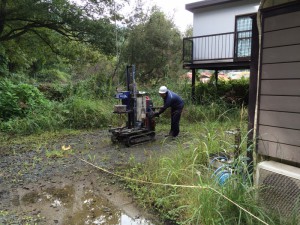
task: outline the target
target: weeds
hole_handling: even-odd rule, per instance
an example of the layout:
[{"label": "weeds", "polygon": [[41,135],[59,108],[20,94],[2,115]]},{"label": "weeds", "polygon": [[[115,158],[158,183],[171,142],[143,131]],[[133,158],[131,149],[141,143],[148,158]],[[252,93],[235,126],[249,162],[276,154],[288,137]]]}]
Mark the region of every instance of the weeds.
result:
[{"label": "weeds", "polygon": [[96,161],[96,155],[94,155],[88,154],[88,158],[91,163],[95,163]]},{"label": "weeds", "polygon": [[4,210],[0,210],[0,216],[5,216],[9,214],[8,212]]},{"label": "weeds", "polygon": [[60,150],[47,150],[46,153],[46,157],[49,158],[63,158],[65,154]]},{"label": "weeds", "polygon": [[[247,131],[246,127],[247,123],[244,109],[240,110],[236,109],[232,109],[225,111],[218,108],[223,106],[212,105],[204,114],[201,106],[189,106],[194,113],[184,118],[182,122],[182,137],[176,143],[176,150],[172,150],[171,154],[158,158],[150,158],[149,161],[132,169],[127,171],[127,176],[133,176],[138,179],[145,180],[155,183],[186,185],[194,186],[194,188],[165,187],[154,185],[148,186],[135,183],[129,183],[129,186],[135,193],[140,202],[146,207],[153,206],[164,219],[174,221],[179,224],[204,224],[208,225],[213,224],[240,225],[247,224],[264,224],[251,215],[256,216],[263,221],[273,224],[272,220],[268,216],[256,200],[257,189],[252,186],[251,179],[251,175],[247,171],[247,166],[244,161],[244,157],[237,158],[234,164],[237,167],[236,172],[232,173],[224,185],[220,185],[212,175],[214,171],[209,165],[209,156],[212,154],[217,154],[224,151],[232,155],[235,147],[234,138],[225,133],[226,131],[239,127],[243,135],[239,146],[242,150],[242,155],[247,152],[246,139]],[[237,205],[232,204],[231,200],[237,204]],[[245,210],[251,212],[248,214]]]},{"label": "weeds", "polygon": [[[226,136],[226,131],[240,127],[243,137],[239,147],[244,155],[246,150],[247,120],[247,109],[229,106],[221,101],[216,102],[208,102],[204,105],[186,105],[182,116],[180,140],[176,142],[176,150],[172,150],[167,156],[156,158],[151,158],[143,164],[137,163],[134,157],[130,157],[129,162],[131,169],[127,170],[125,175],[138,179],[157,183],[195,186],[187,190],[179,187],[173,187],[139,184],[131,182],[128,184],[141,204],[147,207],[154,207],[164,220],[175,221],[179,224],[203,224],[207,225],[214,224],[242,225],[261,224],[258,220],[237,206],[241,206],[262,220],[272,224],[276,224],[262,209],[255,199],[257,190],[252,186],[250,176],[244,166],[242,173],[233,173],[224,185],[220,186],[212,176],[213,171],[209,165],[209,155],[221,152],[231,153],[233,149],[233,143],[230,137]],[[0,130],[7,134],[27,134],[43,132],[43,135],[24,137],[18,144],[25,142],[43,143],[47,140],[63,137],[56,131],[66,128],[77,129],[106,128],[110,124],[116,124],[118,118],[111,113],[115,102],[102,100],[90,96],[83,98],[84,94],[79,95],[73,95],[62,102],[53,102],[43,109],[26,111],[26,117],[12,118],[6,121],[1,121]],[[55,148],[45,152],[47,158],[60,158],[72,153],[72,151],[64,151]],[[159,120],[158,132],[169,130],[169,118],[165,113]],[[8,145],[13,144],[8,138],[0,137]],[[95,155],[87,155],[92,162],[96,160]],[[41,151],[41,145],[34,144],[36,151]],[[161,100],[158,95],[153,98],[160,104]],[[227,200],[224,196],[236,203],[236,205]],[[185,88],[185,98],[189,97]],[[80,93],[85,91],[85,88],[81,88]],[[61,132],[67,135],[70,131]]]}]

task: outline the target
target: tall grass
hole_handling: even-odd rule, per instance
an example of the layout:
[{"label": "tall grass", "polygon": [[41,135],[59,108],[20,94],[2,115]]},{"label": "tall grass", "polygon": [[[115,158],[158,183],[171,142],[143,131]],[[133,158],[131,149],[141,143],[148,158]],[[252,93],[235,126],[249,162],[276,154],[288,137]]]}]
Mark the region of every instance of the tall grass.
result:
[{"label": "tall grass", "polygon": [[90,128],[102,128],[107,127],[110,121],[111,113],[113,108],[111,103],[108,101],[103,101],[88,99],[82,99],[84,98],[74,96],[67,101],[65,103],[66,110],[64,111],[66,119],[65,123],[68,127],[77,129]]},{"label": "tall grass", "polygon": [[47,105],[47,107],[34,110],[27,114],[27,116],[23,118],[16,117],[9,120],[1,122],[0,127],[1,131],[5,133],[27,135],[27,134],[40,133],[46,131],[56,131],[62,129],[84,129],[103,128],[108,127],[109,124],[114,124],[117,119],[112,116],[113,102],[101,100],[84,99],[80,97],[74,96],[62,103],[56,102],[52,102]]},{"label": "tall grass", "polygon": [[183,133],[172,149],[164,156],[150,158],[146,163],[136,165],[136,168],[127,171],[126,175],[151,182],[156,183],[182,185],[194,186],[194,188],[175,187],[155,185],[149,185],[134,183],[129,183],[129,186],[135,193],[140,202],[147,207],[154,207],[163,219],[171,221],[175,224],[203,224],[207,225],[222,224],[226,225],[263,224],[263,221],[269,224],[276,224],[268,216],[256,200],[257,189],[251,183],[251,175],[247,171],[247,166],[243,160],[236,160],[240,172],[234,173],[228,179],[225,184],[220,185],[217,179],[212,175],[215,170],[209,165],[209,156],[213,153],[218,153],[226,151],[232,154],[234,143],[234,138],[228,136],[225,131],[238,127],[241,128],[243,136],[241,146],[242,150],[242,156],[246,154],[247,114],[244,109],[228,109],[227,111],[221,106],[212,104],[211,106],[205,109],[201,106],[188,106],[189,114],[184,114],[183,120],[181,125]]}]

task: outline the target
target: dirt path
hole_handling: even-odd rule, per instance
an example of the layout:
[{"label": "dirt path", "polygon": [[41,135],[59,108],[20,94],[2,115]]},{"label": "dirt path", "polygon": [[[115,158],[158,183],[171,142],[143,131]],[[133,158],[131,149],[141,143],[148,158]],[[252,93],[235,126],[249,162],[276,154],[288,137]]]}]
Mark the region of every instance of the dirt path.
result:
[{"label": "dirt path", "polygon": [[166,140],[158,134],[155,142],[138,145],[128,148],[122,145],[111,145],[109,133],[105,131],[95,131],[77,135],[71,135],[43,143],[30,143],[0,147],[0,224],[71,224],[105,224],[110,225],[143,224],[162,224],[155,216],[138,207],[131,195],[115,177],[105,173],[85,163],[76,157],[80,157],[110,171],[119,170],[127,167],[131,161],[143,162],[150,155],[154,156],[163,154],[175,146],[174,142]]}]

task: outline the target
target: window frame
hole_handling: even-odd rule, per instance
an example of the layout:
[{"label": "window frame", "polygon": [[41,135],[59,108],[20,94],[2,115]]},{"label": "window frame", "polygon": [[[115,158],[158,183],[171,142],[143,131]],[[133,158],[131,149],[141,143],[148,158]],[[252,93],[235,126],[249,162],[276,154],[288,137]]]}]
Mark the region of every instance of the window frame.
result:
[{"label": "window frame", "polygon": [[248,14],[244,14],[236,15],[235,18],[235,29],[234,34],[235,32],[234,43],[234,60],[237,61],[244,61],[248,59],[250,60],[251,56],[252,36],[252,30],[253,24],[250,30],[246,30],[242,32],[251,32],[250,43],[250,52],[249,56],[242,57],[238,57],[238,42],[240,38],[238,38],[239,31],[237,30],[238,28],[237,24],[238,20],[239,19],[245,17],[249,17],[252,21],[253,22],[253,16],[257,15],[255,14],[257,13],[252,13]]}]

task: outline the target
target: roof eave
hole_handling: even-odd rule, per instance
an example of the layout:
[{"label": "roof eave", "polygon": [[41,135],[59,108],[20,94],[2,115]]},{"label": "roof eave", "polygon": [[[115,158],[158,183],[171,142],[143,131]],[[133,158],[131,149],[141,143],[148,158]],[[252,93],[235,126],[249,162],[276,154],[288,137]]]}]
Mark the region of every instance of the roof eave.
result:
[{"label": "roof eave", "polygon": [[193,12],[197,9],[203,8],[211,6],[220,5],[233,2],[240,1],[242,0],[202,0],[204,1],[193,2],[195,3],[190,3],[185,5],[185,9],[191,12]]}]

